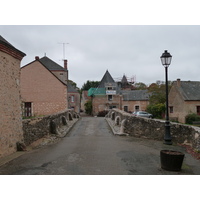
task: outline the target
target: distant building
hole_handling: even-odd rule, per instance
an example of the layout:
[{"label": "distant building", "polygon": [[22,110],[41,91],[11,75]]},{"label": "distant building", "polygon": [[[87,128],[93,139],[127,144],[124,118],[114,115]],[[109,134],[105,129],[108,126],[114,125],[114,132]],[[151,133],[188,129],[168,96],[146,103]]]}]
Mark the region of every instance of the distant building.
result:
[{"label": "distant building", "polygon": [[81,104],[80,95],[79,91],[68,81],[67,88],[68,86],[68,107],[69,109],[73,109],[75,112],[80,113],[80,109],[81,105],[79,104]]},{"label": "distant building", "polygon": [[132,112],[140,110],[146,110],[146,108],[149,103],[149,96],[150,96],[147,90],[132,90],[133,88],[127,81],[126,77],[124,75],[121,82],[115,82],[111,75],[110,74],[107,70],[102,79],[98,87],[96,88],[92,88],[88,91],[88,95],[92,98],[93,111],[93,115],[97,115],[100,111],[108,110],[113,108],[117,108],[123,110],[127,112]]},{"label": "distant building", "polygon": [[122,90],[121,92],[122,96],[122,109],[127,112],[142,111],[146,111],[148,104],[149,106],[149,102],[150,94],[148,92],[148,90],[135,90],[127,91]]},{"label": "distant building", "polygon": [[185,123],[185,117],[189,114],[194,113],[200,115],[200,81],[182,81],[179,79],[176,80],[178,81],[174,81],[172,85],[172,87],[169,93],[169,115],[170,119],[176,120],[182,123]]},{"label": "distant building", "polygon": [[21,61],[25,54],[17,49],[13,46],[0,35],[0,79],[1,83],[0,90],[0,157],[5,156],[12,153],[16,151],[16,142],[23,142],[22,119],[21,110],[20,87],[20,65]]},{"label": "distant building", "polygon": [[82,91],[81,100],[81,109],[84,113],[85,111],[85,103],[91,100],[91,96],[88,96],[88,92],[89,91],[86,90]]}]

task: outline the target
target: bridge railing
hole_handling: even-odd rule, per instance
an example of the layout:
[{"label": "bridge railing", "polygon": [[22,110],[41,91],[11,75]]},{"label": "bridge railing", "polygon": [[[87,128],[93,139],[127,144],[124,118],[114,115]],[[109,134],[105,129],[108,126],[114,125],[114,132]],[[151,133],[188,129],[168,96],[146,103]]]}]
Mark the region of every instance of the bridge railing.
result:
[{"label": "bridge railing", "polygon": [[[130,114],[125,112],[118,109],[111,109],[105,118],[111,127],[114,133],[114,134],[123,135],[127,135],[144,138],[152,139],[162,141],[164,140],[165,126],[165,120],[151,119],[139,117],[136,117]],[[199,151],[200,149],[200,128],[198,127],[176,123],[171,123],[171,131],[172,139],[173,143],[190,145],[195,149]]]},{"label": "bridge railing", "polygon": [[81,116],[74,111],[72,110],[65,110],[65,111],[42,117],[38,117],[30,119],[24,119],[23,122],[23,127],[24,145],[28,145],[37,140],[45,136],[47,136],[51,134],[55,135],[57,137],[64,137],[73,125],[77,122],[80,117]]}]

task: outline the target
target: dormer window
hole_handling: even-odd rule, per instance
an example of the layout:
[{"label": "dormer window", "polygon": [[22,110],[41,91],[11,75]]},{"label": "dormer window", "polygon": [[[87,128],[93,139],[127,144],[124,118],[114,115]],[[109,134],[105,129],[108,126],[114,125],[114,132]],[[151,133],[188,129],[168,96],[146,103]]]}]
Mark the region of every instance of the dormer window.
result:
[{"label": "dormer window", "polygon": [[107,87],[107,90],[115,90],[117,88],[113,87]]}]

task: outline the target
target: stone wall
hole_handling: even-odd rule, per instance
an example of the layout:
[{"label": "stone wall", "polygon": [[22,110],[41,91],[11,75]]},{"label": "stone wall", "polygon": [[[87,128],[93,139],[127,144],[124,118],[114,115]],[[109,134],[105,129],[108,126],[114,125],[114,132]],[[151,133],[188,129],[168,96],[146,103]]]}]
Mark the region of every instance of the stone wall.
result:
[{"label": "stone wall", "polygon": [[[136,117],[132,115],[118,109],[113,109],[111,110],[110,110],[106,117],[106,119],[113,130],[114,134],[120,134],[118,135],[124,134],[122,135],[127,134],[131,136],[139,137],[157,140],[163,141],[164,137],[165,129],[165,121],[163,120],[149,119],[148,118]],[[177,123],[171,123],[171,131],[172,139],[173,143],[180,144],[189,144],[195,149],[200,150],[200,128],[192,126],[185,125]]]},{"label": "stone wall", "polygon": [[29,145],[35,141],[47,135],[53,134],[57,136],[58,137],[64,137],[70,129],[78,120],[80,116],[75,112],[72,110],[66,110],[66,111],[43,117],[39,117],[31,119],[27,119],[23,120],[23,128],[24,144],[28,146]]},{"label": "stone wall", "polygon": [[18,55],[17,50],[13,49],[14,47],[10,48],[6,46],[0,42],[0,79],[1,83],[0,90],[0,157],[8,155],[16,151],[16,142],[20,142],[23,138],[22,125],[21,108],[20,89],[19,85],[20,81],[20,62],[22,58]]}]

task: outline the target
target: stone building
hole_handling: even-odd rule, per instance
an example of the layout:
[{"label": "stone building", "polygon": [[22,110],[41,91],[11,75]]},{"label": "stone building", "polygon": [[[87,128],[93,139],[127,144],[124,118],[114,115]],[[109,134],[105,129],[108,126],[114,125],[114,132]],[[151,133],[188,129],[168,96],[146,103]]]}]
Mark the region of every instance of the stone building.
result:
[{"label": "stone building", "polygon": [[99,88],[91,88],[88,92],[88,96],[90,96],[92,100],[93,110],[93,115],[98,115],[98,113],[102,111],[107,110],[114,108],[119,108],[117,109],[123,110],[127,112],[132,112],[136,111],[141,110],[145,111],[147,106],[149,103],[149,96],[150,96],[147,90],[133,90],[133,87],[128,84],[127,80],[123,75],[122,81],[120,82],[115,82],[111,75],[110,74],[107,70],[102,79],[98,87]]},{"label": "stone building", "polygon": [[185,123],[185,119],[186,115],[194,113],[200,115],[200,82],[198,81],[182,81],[179,79],[176,80],[178,81],[174,81],[172,85],[172,87],[169,93],[169,115],[170,119],[172,119],[178,121],[182,123]]},{"label": "stone building", "polygon": [[20,87],[20,65],[21,61],[25,54],[17,49],[8,42],[0,35],[0,78],[1,82],[0,93],[0,157],[8,155],[16,151],[16,142],[23,142],[22,120],[21,111]]},{"label": "stone building", "polygon": [[68,101],[67,86],[68,74],[67,65],[67,61],[64,61],[64,68],[59,65],[47,57],[46,56],[40,59],[37,55],[34,61],[26,65],[21,68],[21,94],[24,108],[23,110],[24,116],[28,117],[31,116],[47,115],[59,112],[68,109]]}]

